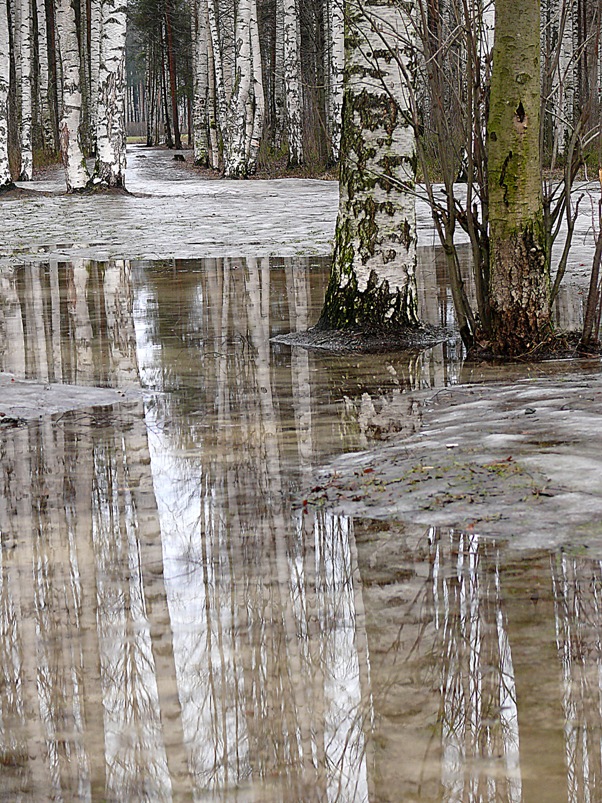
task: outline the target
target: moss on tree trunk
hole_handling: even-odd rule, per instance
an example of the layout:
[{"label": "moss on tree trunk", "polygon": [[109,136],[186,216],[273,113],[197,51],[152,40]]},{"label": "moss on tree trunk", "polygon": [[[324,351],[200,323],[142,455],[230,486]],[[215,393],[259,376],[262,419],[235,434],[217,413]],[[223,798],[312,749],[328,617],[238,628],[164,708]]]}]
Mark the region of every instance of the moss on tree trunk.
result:
[{"label": "moss on tree trunk", "polygon": [[414,188],[416,169],[415,143],[410,110],[410,92],[406,83],[415,73],[413,4],[367,0],[362,4],[346,5],[345,70],[340,173],[340,199],[330,280],[319,328],[375,330],[414,326],[418,323],[415,271],[416,239]]},{"label": "moss on tree trunk", "polygon": [[497,0],[493,62],[488,129],[489,201],[491,250],[490,277],[491,327],[490,337],[493,350],[499,354],[515,355],[527,351],[543,341],[551,333],[549,255],[546,251],[541,192],[540,115],[540,0]]}]

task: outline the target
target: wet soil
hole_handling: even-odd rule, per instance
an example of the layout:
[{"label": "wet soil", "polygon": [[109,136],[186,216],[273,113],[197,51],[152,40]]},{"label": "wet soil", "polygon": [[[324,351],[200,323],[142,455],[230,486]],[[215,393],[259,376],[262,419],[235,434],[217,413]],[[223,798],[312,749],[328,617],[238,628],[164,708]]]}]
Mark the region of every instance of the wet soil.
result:
[{"label": "wet soil", "polygon": [[457,334],[450,328],[432,326],[425,323],[417,327],[366,330],[350,328],[343,330],[336,330],[314,327],[302,332],[293,332],[276,336],[271,340],[274,343],[310,349],[316,349],[336,353],[381,353],[411,349],[425,349],[447,340],[456,340]]},{"label": "wet soil", "polygon": [[324,506],[356,516],[455,527],[492,536],[510,536],[522,547],[566,545],[570,549],[590,549],[602,557],[602,382],[597,361],[589,364],[597,373],[559,378],[522,380],[510,385],[456,386],[437,391],[412,393],[420,423],[419,431],[411,437],[392,439],[391,444],[368,452],[342,457],[317,475],[316,484],[303,502],[304,506]]}]

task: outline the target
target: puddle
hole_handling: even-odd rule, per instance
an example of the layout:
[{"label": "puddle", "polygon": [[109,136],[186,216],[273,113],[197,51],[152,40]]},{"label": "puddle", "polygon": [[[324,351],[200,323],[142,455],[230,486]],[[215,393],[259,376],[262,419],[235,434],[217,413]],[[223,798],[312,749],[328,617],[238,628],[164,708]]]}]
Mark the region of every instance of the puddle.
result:
[{"label": "puddle", "polygon": [[[601,782],[602,733],[600,619],[602,564],[583,552],[541,549],[516,554],[506,542],[448,529],[385,523],[310,509],[301,502],[316,469],[332,457],[420,429],[422,413],[407,390],[443,389],[465,379],[459,343],[445,343],[421,354],[330,356],[269,345],[270,336],[313,324],[320,309],[327,269],[325,259],[225,259],[188,262],[37,263],[17,267],[0,277],[0,370],[20,381],[70,384],[89,390],[92,407],[71,406],[0,429],[0,649],[3,672],[0,688],[0,756],[4,799],[292,801],[580,801],[595,798]],[[431,323],[449,324],[448,293],[432,270],[420,291]],[[99,390],[127,395],[125,402],[92,395]],[[505,377],[524,376],[531,368],[507,366]]]}]

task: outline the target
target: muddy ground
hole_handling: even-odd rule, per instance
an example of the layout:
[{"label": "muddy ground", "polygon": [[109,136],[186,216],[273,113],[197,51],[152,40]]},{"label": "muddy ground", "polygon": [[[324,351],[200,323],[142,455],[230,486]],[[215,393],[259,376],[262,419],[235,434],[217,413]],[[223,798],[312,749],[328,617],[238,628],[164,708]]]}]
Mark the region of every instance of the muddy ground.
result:
[{"label": "muddy ground", "polygon": [[428,525],[451,526],[492,536],[511,536],[520,547],[550,547],[566,544],[574,550],[591,550],[602,555],[602,380],[599,361],[565,366],[576,371],[547,378],[521,379],[512,384],[460,385],[438,390],[411,393],[420,424],[418,433],[402,440],[396,435],[383,446],[367,452],[345,455],[321,472],[304,505],[333,507],[350,515],[378,519],[398,519]]}]

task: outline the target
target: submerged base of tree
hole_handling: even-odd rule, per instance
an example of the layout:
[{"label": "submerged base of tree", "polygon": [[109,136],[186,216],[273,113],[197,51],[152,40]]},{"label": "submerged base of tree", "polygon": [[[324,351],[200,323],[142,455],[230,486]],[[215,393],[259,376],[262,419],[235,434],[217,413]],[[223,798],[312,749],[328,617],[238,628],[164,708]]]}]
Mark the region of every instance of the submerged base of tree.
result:
[{"label": "submerged base of tree", "polygon": [[476,344],[468,351],[467,359],[476,362],[484,361],[501,362],[538,362],[557,359],[575,359],[590,356],[602,356],[602,345],[599,341],[583,344],[581,332],[558,332],[553,334],[527,351],[510,356],[504,356],[494,352],[488,344]]},{"label": "submerged base of tree", "polygon": [[436,327],[423,324],[415,327],[399,327],[383,329],[362,329],[358,328],[340,329],[312,328],[306,331],[279,335],[271,338],[271,342],[310,349],[316,349],[338,353],[379,353],[404,350],[425,349],[444,341],[456,338],[456,333],[444,327]]}]

